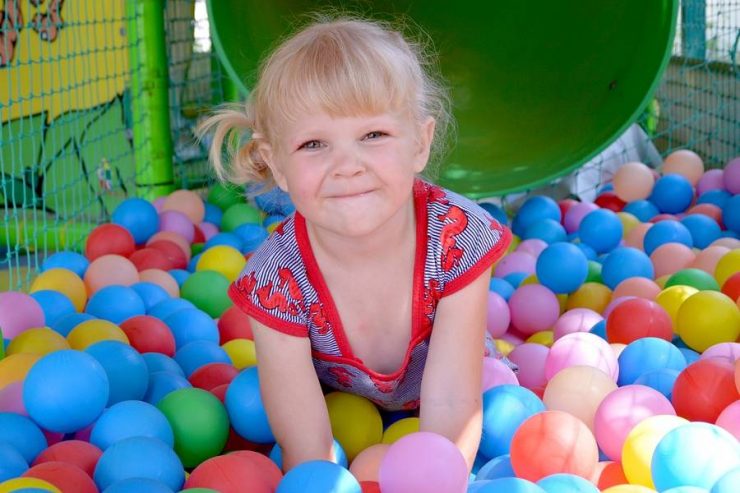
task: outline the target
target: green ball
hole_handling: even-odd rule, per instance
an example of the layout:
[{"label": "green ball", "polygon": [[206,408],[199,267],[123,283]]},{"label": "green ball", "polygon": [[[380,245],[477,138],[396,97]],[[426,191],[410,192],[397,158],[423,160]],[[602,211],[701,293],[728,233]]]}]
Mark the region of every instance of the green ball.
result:
[{"label": "green ball", "polygon": [[262,225],[262,213],[256,208],[248,204],[235,204],[228,208],[223,214],[221,222],[221,231],[225,232],[229,232],[235,229],[240,225],[248,223]]},{"label": "green ball", "polygon": [[219,318],[223,312],[232,306],[232,302],[227,293],[230,282],[224,275],[218,272],[209,270],[193,272],[185,281],[180,289],[180,296],[194,304],[199,309],[207,313],[214,318]]},{"label": "green ball", "polygon": [[174,449],[186,468],[194,467],[206,460],[220,454],[227,442],[229,431],[229,421],[227,411],[219,399],[209,392],[198,388],[182,388],[169,393],[157,403],[157,407],[165,416],[173,429],[175,441]]},{"label": "green ball", "polygon": [[195,244],[191,244],[191,256],[195,256],[203,251],[205,247],[205,243],[193,243]]},{"label": "green ball", "polygon": [[704,290],[709,290],[720,291],[720,287],[715,278],[708,273],[700,269],[688,268],[676,272],[666,281],[665,288],[677,285],[691,286],[701,291]]},{"label": "green ball", "polygon": [[589,282],[604,283],[601,275],[602,268],[602,264],[596,261],[588,260],[588,272],[587,277],[584,283]]},{"label": "green ball", "polygon": [[234,185],[218,183],[210,189],[207,198],[207,202],[217,206],[223,211],[236,204],[243,203],[245,202],[245,197],[242,188]]}]

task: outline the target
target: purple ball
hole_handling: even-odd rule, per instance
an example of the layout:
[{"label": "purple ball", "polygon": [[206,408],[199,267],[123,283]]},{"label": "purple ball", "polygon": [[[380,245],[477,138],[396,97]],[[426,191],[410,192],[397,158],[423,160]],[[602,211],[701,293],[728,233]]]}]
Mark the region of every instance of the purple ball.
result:
[{"label": "purple ball", "polygon": [[699,196],[705,192],[711,190],[724,188],[724,184],[723,169],[712,169],[706,171],[699,180],[696,186],[696,195]]},{"label": "purple ball", "polygon": [[740,157],[736,157],[728,162],[724,170],[723,176],[724,188],[732,194],[740,194]]},{"label": "purple ball", "polygon": [[528,253],[515,251],[502,258],[496,266],[493,277],[502,278],[512,273],[521,272],[521,273],[534,274],[536,265],[536,258]]},{"label": "purple ball", "polygon": [[169,231],[174,232],[180,235],[190,243],[193,242],[195,232],[194,225],[186,215],[181,212],[173,210],[163,211],[159,216],[160,222],[160,231]]},{"label": "purple ball", "polygon": [[567,233],[572,233],[578,231],[582,219],[589,213],[599,208],[598,205],[591,202],[581,202],[570,207],[566,213],[564,219],[563,224]]}]

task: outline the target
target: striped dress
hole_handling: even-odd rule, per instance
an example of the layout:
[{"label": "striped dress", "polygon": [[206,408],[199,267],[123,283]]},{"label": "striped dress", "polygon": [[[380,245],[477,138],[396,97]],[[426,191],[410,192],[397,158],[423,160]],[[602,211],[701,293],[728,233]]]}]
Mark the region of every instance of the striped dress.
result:
[{"label": "striped dress", "polygon": [[320,381],[326,386],[366,397],[382,408],[389,410],[414,409],[419,406],[421,382],[438,300],[467,286],[504,254],[511,240],[511,233],[473,202],[457,194],[418,179],[413,187],[417,229],[413,287],[412,330],[404,361],[398,370],[390,374],[378,373],[366,367],[353,353],[343,329],[337,309],[317,264],[309,242],[304,218],[297,212],[286,219],[250,258],[243,272],[230,288],[229,293],[235,304],[256,320],[273,329],[298,337],[308,337],[311,343],[313,363]]}]

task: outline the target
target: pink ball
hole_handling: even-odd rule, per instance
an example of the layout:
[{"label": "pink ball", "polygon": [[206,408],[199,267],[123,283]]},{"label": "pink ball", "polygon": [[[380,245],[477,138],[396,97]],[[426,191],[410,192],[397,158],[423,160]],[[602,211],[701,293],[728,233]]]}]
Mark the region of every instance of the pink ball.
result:
[{"label": "pink ball", "polygon": [[621,303],[630,299],[635,299],[638,297],[629,295],[630,296],[625,296],[614,298],[612,300],[606,307],[603,312],[602,315],[606,320],[613,309]]},{"label": "pink ball", "polygon": [[381,461],[379,476],[380,489],[385,493],[407,493],[415,491],[426,491],[440,493],[460,493],[466,490],[468,479],[467,463],[456,445],[441,435],[429,432],[414,432],[403,437],[392,444]]},{"label": "pink ball", "polygon": [[591,202],[581,202],[581,203],[574,205],[568,209],[563,219],[563,225],[567,233],[572,233],[578,231],[582,219],[590,212],[599,208],[598,205]]},{"label": "pink ball", "polygon": [[735,157],[724,167],[723,178],[724,188],[733,195],[740,194],[740,157]]},{"label": "pink ball", "polygon": [[666,243],[661,245],[652,252],[649,257],[654,267],[654,274],[656,278],[666,275],[671,275],[682,269],[686,268],[695,260],[696,256],[692,249],[685,245],[680,243]]},{"label": "pink ball", "polygon": [[540,391],[544,390],[547,380],[545,376],[545,362],[550,349],[543,345],[535,343],[524,343],[517,346],[509,353],[508,358],[519,367],[517,378],[521,385],[531,390],[540,389]]},{"label": "pink ball", "polygon": [[0,412],[8,412],[26,416],[28,415],[23,400],[23,381],[17,381],[8,384],[4,387],[0,388]]},{"label": "pink ball", "polygon": [[589,366],[599,369],[616,381],[618,376],[618,363],[616,355],[607,341],[594,334],[583,332],[576,332],[564,336],[553,343],[545,362],[545,377],[549,380],[562,369],[574,366]]},{"label": "pink ball", "polygon": [[516,289],[509,299],[509,306],[513,325],[524,335],[530,335],[540,331],[549,329],[557,320],[560,314],[560,304],[555,294],[547,288],[538,284],[527,284]]},{"label": "pink ball", "polygon": [[723,169],[710,169],[705,172],[699,180],[696,186],[696,195],[700,196],[705,192],[711,190],[724,188]]},{"label": "pink ball", "polygon": [[483,360],[482,383],[482,393],[493,387],[506,384],[519,385],[519,382],[515,373],[505,363],[498,359],[489,357],[485,357]]},{"label": "pink ball", "polygon": [[740,399],[728,405],[721,413],[716,420],[715,425],[719,426],[732,434],[736,439],[740,440]]},{"label": "pink ball", "polygon": [[598,407],[594,419],[594,430],[597,443],[606,456],[615,461],[621,461],[622,448],[629,432],[640,422],[646,418],[656,415],[675,415],[675,411],[669,400],[658,391],[643,385],[626,385],[613,391],[606,396]]},{"label": "pink ball", "polygon": [[32,328],[41,328],[45,326],[45,316],[41,307],[37,301],[29,295],[21,292],[10,291],[6,292],[0,292],[0,332],[5,339],[12,339],[25,330]]},{"label": "pink ball", "polygon": [[711,245],[696,254],[695,258],[688,267],[702,270],[713,276],[718,262],[730,249],[726,247],[717,245]]},{"label": "pink ball", "polygon": [[219,232],[219,228],[215,225],[211,223],[207,222],[202,222],[199,227],[204,236],[206,241],[207,241],[212,237]]},{"label": "pink ball", "polygon": [[508,254],[499,261],[494,270],[494,277],[501,278],[509,274],[517,272],[523,272],[528,274],[532,274],[535,272],[536,258],[528,253],[515,251]]},{"label": "pink ball", "polygon": [[621,166],[616,172],[613,178],[613,185],[615,194],[623,201],[628,202],[645,199],[651,194],[655,180],[651,169],[643,163],[637,162],[628,162]]},{"label": "pink ball", "polygon": [[490,335],[494,338],[500,338],[507,330],[510,323],[510,312],[509,307],[505,299],[495,292],[489,291],[488,295],[487,312],[487,329]]},{"label": "pink ball", "polygon": [[574,308],[562,314],[553,327],[553,336],[555,341],[568,334],[578,332],[589,332],[594,325],[604,319],[601,315],[591,309],[585,308]]},{"label": "pink ball", "polygon": [[734,342],[722,342],[714,345],[706,349],[700,356],[701,359],[712,358],[725,358],[731,363],[733,363],[740,358],[740,343]]},{"label": "pink ball", "polygon": [[644,250],[644,238],[647,232],[653,225],[653,223],[648,222],[646,223],[640,223],[633,227],[627,234],[624,238],[624,246],[627,246],[639,249],[640,251]]},{"label": "pink ball", "polygon": [[181,212],[173,210],[167,210],[169,211],[164,211],[159,214],[160,224],[160,231],[170,231],[179,234],[190,243],[193,241],[195,233],[195,229],[193,224],[185,214]]},{"label": "pink ball", "polygon": [[515,251],[520,252],[528,253],[534,257],[537,258],[542,251],[548,246],[547,242],[537,238],[533,238],[522,241],[517,247]]},{"label": "pink ball", "polygon": [[624,280],[617,285],[612,293],[612,297],[615,298],[627,296],[633,296],[648,299],[653,301],[662,289],[652,280],[642,277],[632,277]]}]

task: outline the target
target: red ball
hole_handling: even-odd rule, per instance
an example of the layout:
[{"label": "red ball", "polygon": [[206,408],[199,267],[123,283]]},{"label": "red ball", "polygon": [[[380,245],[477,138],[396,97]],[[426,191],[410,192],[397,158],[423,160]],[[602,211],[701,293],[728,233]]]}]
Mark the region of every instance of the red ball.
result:
[{"label": "red ball", "polygon": [[722,292],[736,302],[740,297],[740,272],[736,272],[726,280],[721,289]]},{"label": "red ball", "polygon": [[672,321],[667,312],[656,302],[642,298],[634,298],[623,301],[614,308],[609,315],[606,322],[606,330],[607,340],[611,343],[618,343],[627,344],[644,337],[657,337],[670,342],[673,337]]},{"label": "red ball", "polygon": [[85,247],[85,256],[91,261],[106,254],[113,254],[127,257],[133,253],[136,248],[134,239],[130,232],[121,226],[114,224],[104,224],[95,228],[90,234],[87,239]]},{"label": "red ball", "polygon": [[174,337],[168,326],[162,321],[154,317],[146,315],[139,315],[130,318],[121,323],[120,327],[127,336],[130,342],[131,346],[141,353],[154,352],[163,354],[172,357],[174,356],[176,347]]},{"label": "red ball", "polygon": [[158,269],[167,271],[173,268],[170,261],[166,254],[160,250],[149,247],[145,247],[136,251],[129,256],[129,260],[134,264],[139,272],[150,269]]},{"label": "red ball", "polygon": [[674,385],[671,399],[677,415],[692,421],[703,421],[711,423],[715,423],[718,416],[727,406],[740,398],[738,391],[735,385],[734,364],[723,358],[706,358],[695,361],[679,373]]},{"label": "red ball", "polygon": [[594,201],[595,204],[602,208],[611,210],[616,213],[621,211],[627,203],[622,200],[613,192],[607,191],[599,195]]},{"label": "red ball", "polygon": [[224,384],[228,384],[239,374],[239,370],[230,364],[218,362],[214,362],[201,366],[190,375],[189,380],[194,387],[209,391],[214,388]]},{"label": "red ball", "polygon": [[372,481],[361,481],[360,484],[362,493],[382,493],[379,486],[379,483]]},{"label": "red ball", "polygon": [[184,485],[185,489],[198,487],[215,489],[221,493],[241,493],[247,491],[251,493],[272,493],[276,490],[271,485],[271,477],[269,473],[264,473],[256,462],[249,458],[239,456],[235,454],[229,454],[210,458],[199,465],[194,469]]},{"label": "red ball", "polygon": [[[282,479],[283,478],[283,474],[279,467],[266,455],[250,450],[239,450],[232,453],[234,455],[248,459],[255,463],[272,488],[276,488]],[[273,445],[265,444],[268,448],[268,454]]]},{"label": "red ball", "polygon": [[64,462],[75,466],[79,468],[92,478],[95,468],[102,453],[100,449],[91,443],[79,440],[66,440],[55,444],[42,451],[35,459],[32,466],[48,462]]},{"label": "red ball", "polygon": [[229,384],[222,384],[210,389],[209,388],[209,392],[216,397],[223,403],[225,404],[225,396],[227,389],[228,391]]},{"label": "red ball", "polygon": [[228,437],[222,453],[225,453],[239,451],[252,451],[265,456],[265,457],[269,456],[274,444],[270,443],[266,444],[261,444],[249,441],[237,434],[233,427],[230,427]]},{"label": "red ball", "polygon": [[52,461],[39,464],[32,467],[22,474],[22,477],[27,477],[41,479],[59,488],[62,492],[89,493],[98,493],[98,490],[93,480],[85,471],[74,465],[64,462]]},{"label": "red ball", "polygon": [[194,225],[194,235],[192,243],[195,244],[201,243],[205,243],[206,241],[205,236],[202,230],[196,225]]},{"label": "red ball", "polygon": [[173,242],[168,240],[158,240],[148,245],[148,247],[156,249],[164,253],[170,264],[170,269],[186,269],[187,267],[188,259],[180,246]]},{"label": "red ball", "polygon": [[236,339],[246,339],[253,340],[253,336],[248,316],[237,305],[233,305],[221,315],[218,321],[218,326],[220,337],[220,344],[222,345],[231,340]]}]

